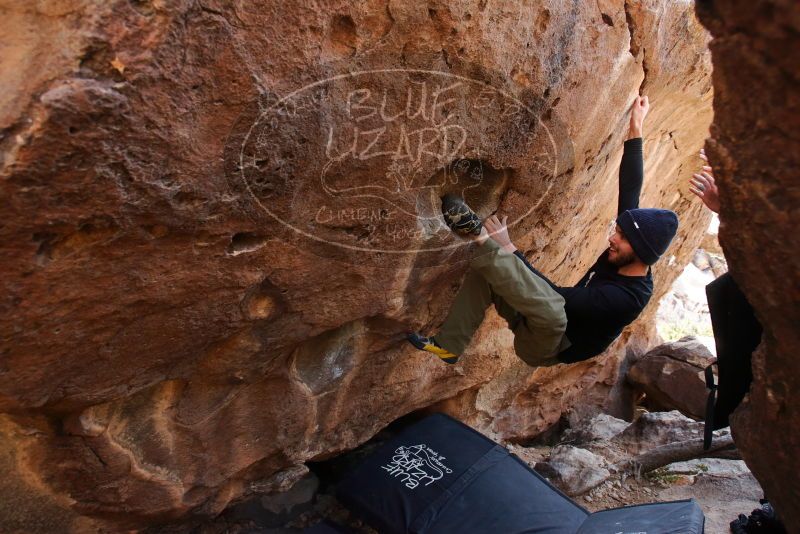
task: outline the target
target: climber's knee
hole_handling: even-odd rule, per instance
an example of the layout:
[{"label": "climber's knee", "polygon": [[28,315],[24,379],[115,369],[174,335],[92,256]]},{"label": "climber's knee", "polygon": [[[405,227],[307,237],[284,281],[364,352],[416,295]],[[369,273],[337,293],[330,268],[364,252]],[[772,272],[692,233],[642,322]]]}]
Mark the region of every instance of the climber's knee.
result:
[{"label": "climber's knee", "polygon": [[559,363],[556,356],[561,347],[565,346],[566,317],[562,320],[556,320],[546,325],[530,326],[524,319],[515,330],[514,347],[518,356],[530,366],[547,366]]}]

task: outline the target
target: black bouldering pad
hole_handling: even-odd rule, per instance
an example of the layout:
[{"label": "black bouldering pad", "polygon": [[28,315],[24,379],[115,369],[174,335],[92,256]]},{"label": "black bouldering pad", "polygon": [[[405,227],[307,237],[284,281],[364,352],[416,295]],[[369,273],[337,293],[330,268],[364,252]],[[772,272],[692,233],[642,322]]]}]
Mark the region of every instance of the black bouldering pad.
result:
[{"label": "black bouldering pad", "polygon": [[487,532],[508,534],[521,533],[573,534],[589,514],[504,448],[467,426],[443,414],[434,414],[408,428],[382,446],[337,486],[337,494],[341,501],[382,533]]},{"label": "black bouldering pad", "polygon": [[625,533],[668,534],[702,534],[704,530],[704,515],[698,504],[693,499],[659,503],[652,503],[629,506],[595,512],[588,517],[578,530],[576,534],[614,534]]}]

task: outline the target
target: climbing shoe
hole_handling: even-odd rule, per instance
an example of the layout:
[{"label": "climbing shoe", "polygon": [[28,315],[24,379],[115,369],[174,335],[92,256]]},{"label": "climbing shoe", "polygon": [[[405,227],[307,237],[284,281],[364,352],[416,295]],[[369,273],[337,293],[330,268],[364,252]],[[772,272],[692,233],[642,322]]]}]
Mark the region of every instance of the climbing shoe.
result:
[{"label": "climbing shoe", "polygon": [[443,361],[449,364],[455,364],[458,360],[458,356],[439,346],[435,341],[433,337],[426,338],[415,332],[407,335],[408,341],[418,349],[426,351],[435,354]]},{"label": "climbing shoe", "polygon": [[469,207],[462,198],[453,194],[446,194],[442,199],[442,211],[444,219],[448,227],[454,232],[464,236],[471,235],[477,236],[481,233],[482,223],[479,217]]}]

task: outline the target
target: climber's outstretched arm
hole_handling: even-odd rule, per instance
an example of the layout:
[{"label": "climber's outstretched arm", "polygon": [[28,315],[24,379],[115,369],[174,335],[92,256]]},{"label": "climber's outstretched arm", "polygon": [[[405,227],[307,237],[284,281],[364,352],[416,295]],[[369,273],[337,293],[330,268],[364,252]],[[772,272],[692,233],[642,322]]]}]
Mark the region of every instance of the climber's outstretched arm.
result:
[{"label": "climber's outstretched arm", "polygon": [[[649,110],[649,100],[647,96],[637,97],[631,105],[628,135],[624,144],[624,151],[619,172],[619,186],[618,215],[627,210],[638,208],[640,194],[644,177],[643,164],[642,137],[644,119]],[[507,229],[507,217],[499,219],[495,214],[482,221],[484,226],[493,240],[505,251],[515,254],[532,271],[555,289],[559,288],[533,267],[511,241]]]},{"label": "climber's outstretched arm", "polygon": [[627,210],[638,208],[640,194],[644,178],[643,163],[642,136],[644,119],[649,109],[649,100],[647,96],[640,97],[636,96],[630,110],[630,118],[628,134],[624,146],[624,150],[619,172],[619,184],[618,215]]}]

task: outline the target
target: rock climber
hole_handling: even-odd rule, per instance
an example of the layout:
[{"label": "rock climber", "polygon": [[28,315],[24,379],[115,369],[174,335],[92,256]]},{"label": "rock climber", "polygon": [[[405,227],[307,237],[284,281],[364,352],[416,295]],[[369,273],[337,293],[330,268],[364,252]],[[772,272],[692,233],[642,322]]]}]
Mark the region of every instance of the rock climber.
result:
[{"label": "rock climber", "polygon": [[650,268],[666,250],[677,231],[678,217],[670,210],[638,207],[643,178],[642,130],[644,119],[649,109],[648,96],[635,98],[630,110],[629,128],[619,172],[619,196],[616,223],[608,239],[609,246],[574,287],[562,287],[554,284],[532,266],[510,240],[505,217],[491,216],[482,221],[457,195],[444,195],[442,207],[444,220],[453,232],[477,243],[477,254],[470,262],[470,269],[440,330],[435,336],[425,337],[416,332],[408,334],[407,339],[417,348],[434,354],[448,364],[456,363],[484,318],[485,309],[492,303],[514,333],[514,348],[517,355],[530,366],[544,366],[581,361],[602,353],[641,312],[651,298],[653,282]]}]

